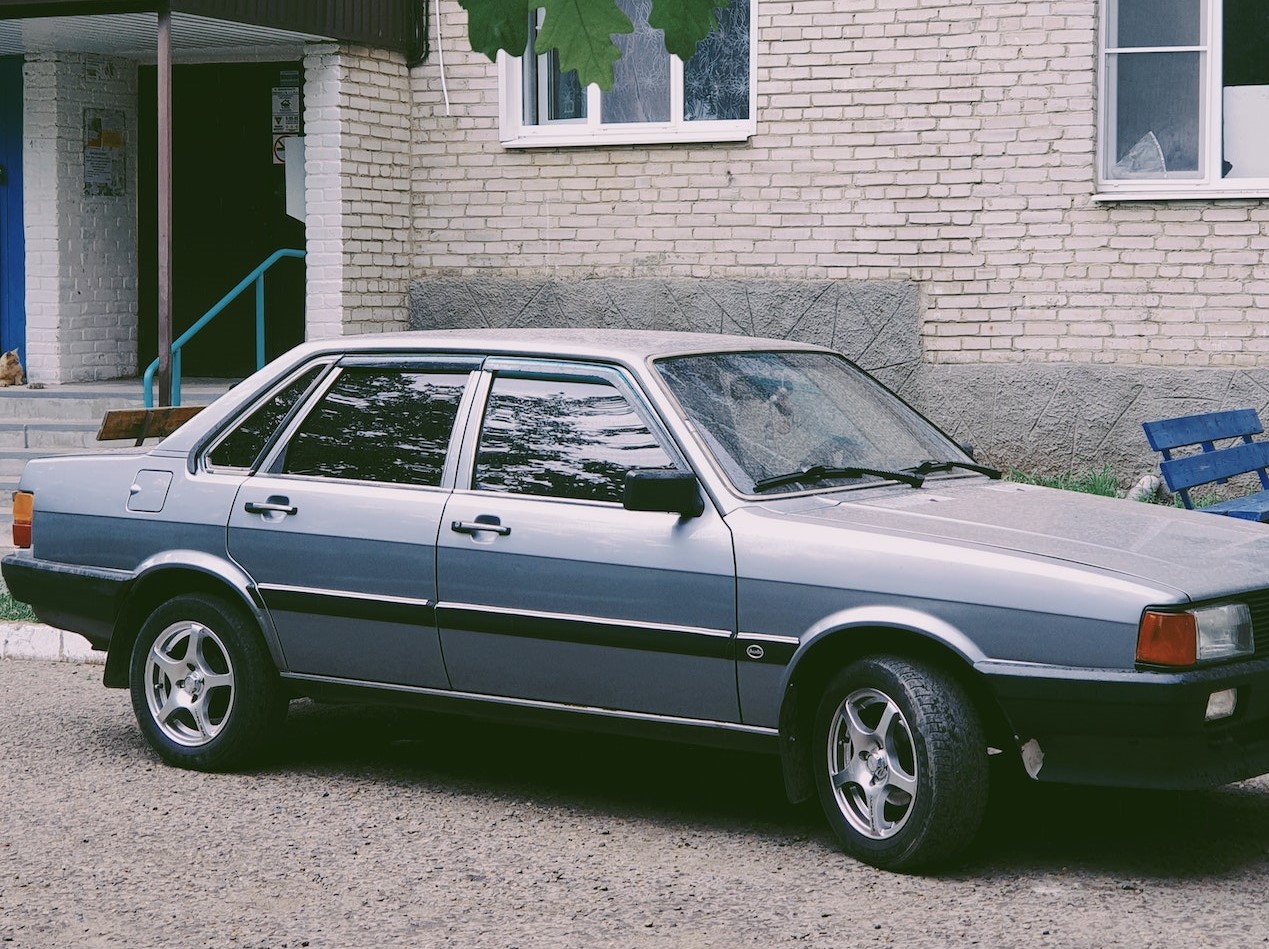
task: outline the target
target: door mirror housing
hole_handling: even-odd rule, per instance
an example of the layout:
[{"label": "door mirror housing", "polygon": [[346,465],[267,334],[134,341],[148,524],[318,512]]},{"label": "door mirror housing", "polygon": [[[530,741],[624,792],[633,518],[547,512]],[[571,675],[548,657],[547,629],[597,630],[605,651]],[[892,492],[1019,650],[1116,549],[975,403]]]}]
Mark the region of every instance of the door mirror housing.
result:
[{"label": "door mirror housing", "polygon": [[627,472],[625,479],[623,505],[627,510],[672,513],[685,517],[698,517],[704,512],[704,506],[696,477],[692,472],[673,469],[634,469]]}]

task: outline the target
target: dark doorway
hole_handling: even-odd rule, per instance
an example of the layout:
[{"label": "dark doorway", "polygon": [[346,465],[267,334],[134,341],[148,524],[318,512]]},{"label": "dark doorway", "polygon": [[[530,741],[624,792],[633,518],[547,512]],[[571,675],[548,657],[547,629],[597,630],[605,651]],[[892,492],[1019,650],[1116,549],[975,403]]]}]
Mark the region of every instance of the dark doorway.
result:
[{"label": "dark doorway", "polygon": [[[274,89],[293,84],[301,69],[300,63],[175,65],[172,78],[173,150],[172,339],[178,337],[275,250],[304,247],[304,224],[285,213],[285,172],[273,159]],[[139,76],[139,312],[138,355],[142,372],[157,355],[157,112],[156,69],[143,66]],[[249,288],[182,349],[182,376],[242,377],[255,370],[255,291]],[[265,280],[266,358],[272,358],[304,340],[304,263],[285,258],[273,266]]]},{"label": "dark doorway", "polygon": [[0,58],[0,350],[18,349],[21,358],[25,359],[25,290],[22,149],[23,112],[22,107],[22,59],[18,57]]}]

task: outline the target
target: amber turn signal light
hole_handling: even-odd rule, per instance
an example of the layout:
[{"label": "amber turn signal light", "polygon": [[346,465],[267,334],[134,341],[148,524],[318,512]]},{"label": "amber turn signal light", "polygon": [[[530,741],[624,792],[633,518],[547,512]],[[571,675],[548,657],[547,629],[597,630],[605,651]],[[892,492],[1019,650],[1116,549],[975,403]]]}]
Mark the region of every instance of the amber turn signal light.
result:
[{"label": "amber turn signal light", "polygon": [[1193,666],[1197,661],[1198,641],[1196,619],[1192,613],[1184,612],[1172,613],[1145,611],[1140,622],[1136,658],[1138,662],[1166,666]]},{"label": "amber turn signal light", "polygon": [[12,516],[12,539],[14,547],[26,549],[31,547],[34,496],[31,492],[21,491],[15,491],[13,495]]}]

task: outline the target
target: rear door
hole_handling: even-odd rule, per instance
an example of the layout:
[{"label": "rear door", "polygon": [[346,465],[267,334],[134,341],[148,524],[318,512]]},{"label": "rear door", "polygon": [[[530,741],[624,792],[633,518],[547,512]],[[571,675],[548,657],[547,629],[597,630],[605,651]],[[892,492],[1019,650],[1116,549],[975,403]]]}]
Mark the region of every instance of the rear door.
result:
[{"label": "rear door", "polygon": [[290,672],[338,679],[443,688],[447,686],[435,623],[435,546],[441,515],[448,497],[446,463],[469,376],[480,360],[429,358],[387,360],[364,357],[345,357],[272,451],[261,470],[243,483],[229,520],[229,553],[253,576],[274,623]]},{"label": "rear door", "polygon": [[720,721],[739,720],[733,650],[735,626],[735,572],[730,531],[709,502],[700,517],[624,510],[621,502],[627,470],[686,466],[630,379],[616,368],[551,361],[489,359],[454,495],[447,504],[438,542],[438,618],[447,669],[455,690],[573,705]]}]

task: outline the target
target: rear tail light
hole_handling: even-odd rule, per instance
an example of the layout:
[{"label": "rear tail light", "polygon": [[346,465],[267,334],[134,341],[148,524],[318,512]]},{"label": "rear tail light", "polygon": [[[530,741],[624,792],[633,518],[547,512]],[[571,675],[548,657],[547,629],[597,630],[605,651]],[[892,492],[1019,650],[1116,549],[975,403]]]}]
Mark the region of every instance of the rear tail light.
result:
[{"label": "rear tail light", "polygon": [[18,548],[30,548],[32,540],[32,526],[34,502],[34,494],[24,491],[16,491],[13,495],[12,518],[12,535],[13,545]]}]

